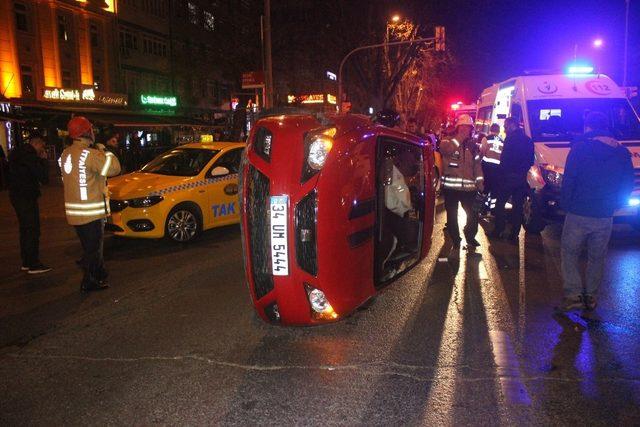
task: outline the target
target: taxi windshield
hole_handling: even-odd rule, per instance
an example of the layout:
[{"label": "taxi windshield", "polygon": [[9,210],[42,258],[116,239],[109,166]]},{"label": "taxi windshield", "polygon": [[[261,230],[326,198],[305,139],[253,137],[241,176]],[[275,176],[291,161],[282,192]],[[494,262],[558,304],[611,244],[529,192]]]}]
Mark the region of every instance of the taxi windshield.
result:
[{"label": "taxi windshield", "polygon": [[202,170],[218,152],[218,150],[178,148],[164,153],[157,157],[142,168],[141,172],[175,176],[194,176],[199,174]]},{"label": "taxi windshield", "polygon": [[617,140],[640,140],[640,122],[626,99],[554,99],[529,101],[527,105],[531,128],[532,137],[534,141],[570,141],[584,133],[584,119],[589,112],[596,111],[602,112],[609,117],[610,128]]}]

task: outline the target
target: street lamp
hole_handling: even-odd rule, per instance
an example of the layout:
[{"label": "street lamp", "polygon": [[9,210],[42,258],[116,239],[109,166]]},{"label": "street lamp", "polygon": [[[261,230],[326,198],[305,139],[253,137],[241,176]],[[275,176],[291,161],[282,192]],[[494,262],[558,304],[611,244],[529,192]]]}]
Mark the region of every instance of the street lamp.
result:
[{"label": "street lamp", "polygon": [[391,21],[394,23],[398,23],[399,22],[401,18],[400,15],[396,14],[391,17]]},{"label": "street lamp", "polygon": [[598,38],[593,41],[593,47],[598,49],[602,47],[604,43],[602,39],[600,38]]}]

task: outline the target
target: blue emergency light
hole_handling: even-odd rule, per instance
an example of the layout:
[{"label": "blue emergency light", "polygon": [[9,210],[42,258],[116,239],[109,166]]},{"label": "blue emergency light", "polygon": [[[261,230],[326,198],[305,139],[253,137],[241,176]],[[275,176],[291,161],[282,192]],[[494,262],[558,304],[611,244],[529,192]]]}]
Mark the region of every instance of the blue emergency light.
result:
[{"label": "blue emergency light", "polygon": [[638,198],[632,197],[634,198],[630,198],[628,202],[628,205],[632,207],[640,206],[640,198]]}]

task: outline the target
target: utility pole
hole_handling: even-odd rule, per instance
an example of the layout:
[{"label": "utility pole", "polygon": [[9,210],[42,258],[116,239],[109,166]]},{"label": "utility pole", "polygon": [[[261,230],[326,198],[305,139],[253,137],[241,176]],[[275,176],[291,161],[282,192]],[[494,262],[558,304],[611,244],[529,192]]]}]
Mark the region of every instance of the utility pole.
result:
[{"label": "utility pole", "polygon": [[264,0],[264,44],[265,66],[265,81],[266,91],[265,108],[273,108],[273,84],[272,61],[271,38],[271,17],[270,0]]},{"label": "utility pole", "polygon": [[627,85],[627,79],[628,57],[628,40],[629,24],[629,20],[630,0],[625,0],[626,5],[625,20],[625,26],[624,45],[623,68],[623,82],[622,86],[626,89]]}]

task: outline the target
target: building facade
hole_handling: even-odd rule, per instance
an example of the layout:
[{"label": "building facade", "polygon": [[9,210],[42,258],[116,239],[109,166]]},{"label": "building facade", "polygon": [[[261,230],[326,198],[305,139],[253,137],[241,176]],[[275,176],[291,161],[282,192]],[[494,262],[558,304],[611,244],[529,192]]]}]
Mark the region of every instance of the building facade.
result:
[{"label": "building facade", "polygon": [[[18,105],[89,106],[93,108],[117,108],[142,112],[167,106],[175,114],[205,118],[230,99],[239,86],[240,72],[260,66],[259,1],[244,0],[0,0],[0,94]],[[145,99],[171,99],[164,105],[149,104]]]}]

